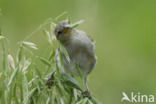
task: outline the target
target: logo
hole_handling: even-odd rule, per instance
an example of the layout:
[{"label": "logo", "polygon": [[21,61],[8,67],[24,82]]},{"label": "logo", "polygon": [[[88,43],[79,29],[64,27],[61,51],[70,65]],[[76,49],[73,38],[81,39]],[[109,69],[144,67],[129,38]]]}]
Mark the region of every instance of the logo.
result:
[{"label": "logo", "polygon": [[121,102],[125,102],[138,103],[153,103],[154,101],[154,97],[155,99],[154,95],[150,95],[142,94],[139,92],[137,93],[131,92],[129,97],[125,92],[122,92],[122,96],[123,96],[121,100]]}]

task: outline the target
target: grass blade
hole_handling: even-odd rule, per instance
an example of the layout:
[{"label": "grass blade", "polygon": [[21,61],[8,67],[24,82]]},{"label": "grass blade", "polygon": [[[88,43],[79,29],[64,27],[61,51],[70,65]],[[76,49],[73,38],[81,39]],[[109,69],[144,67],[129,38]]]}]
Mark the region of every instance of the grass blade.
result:
[{"label": "grass blade", "polygon": [[62,77],[63,77],[68,80],[64,82],[66,83],[66,84],[79,90],[82,91],[82,89],[79,83],[73,78],[67,74],[65,73],[61,73]]},{"label": "grass blade", "polygon": [[8,83],[8,87],[9,87],[17,75],[19,68],[17,67],[12,74],[10,78]]},{"label": "grass blade", "polygon": [[51,63],[46,59],[42,57],[39,57],[39,58],[41,61],[42,62],[46,65],[49,66],[51,66]]},{"label": "grass blade", "polygon": [[38,49],[36,44],[35,44],[31,42],[24,41],[22,42],[23,46],[31,48],[35,50],[37,50]]},{"label": "grass blade", "polygon": [[11,54],[9,54],[7,58],[9,68],[15,69],[15,65],[14,60]]},{"label": "grass blade", "polygon": [[77,22],[70,25],[71,28],[75,28],[84,22],[84,20],[81,20]]}]

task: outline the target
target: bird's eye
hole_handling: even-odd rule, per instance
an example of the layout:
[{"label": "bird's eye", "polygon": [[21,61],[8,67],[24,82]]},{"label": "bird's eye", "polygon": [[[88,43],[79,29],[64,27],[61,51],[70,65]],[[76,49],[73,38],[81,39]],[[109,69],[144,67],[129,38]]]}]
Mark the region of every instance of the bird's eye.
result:
[{"label": "bird's eye", "polygon": [[58,31],[58,34],[62,34],[64,32],[62,31]]}]

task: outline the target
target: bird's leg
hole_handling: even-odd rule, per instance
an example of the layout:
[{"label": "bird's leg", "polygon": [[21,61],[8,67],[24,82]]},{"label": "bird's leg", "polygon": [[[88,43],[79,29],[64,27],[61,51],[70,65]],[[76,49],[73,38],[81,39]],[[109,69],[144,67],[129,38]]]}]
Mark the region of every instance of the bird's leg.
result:
[{"label": "bird's leg", "polygon": [[84,75],[84,79],[83,79],[85,87],[85,91],[83,92],[82,93],[84,97],[90,97],[91,96],[90,93],[87,82],[87,77],[88,76]]},{"label": "bird's leg", "polygon": [[86,91],[90,91],[89,90],[87,82],[87,76],[85,74],[84,78],[84,82]]}]

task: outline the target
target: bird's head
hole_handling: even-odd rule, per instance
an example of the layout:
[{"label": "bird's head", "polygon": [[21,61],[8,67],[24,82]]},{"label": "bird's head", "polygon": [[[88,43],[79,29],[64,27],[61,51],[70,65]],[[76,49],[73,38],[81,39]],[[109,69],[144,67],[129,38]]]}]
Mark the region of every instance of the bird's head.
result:
[{"label": "bird's head", "polygon": [[70,33],[72,29],[70,25],[70,22],[66,20],[64,20],[62,21],[57,24],[54,32],[55,32],[55,35],[58,40],[63,40],[69,37]]}]

